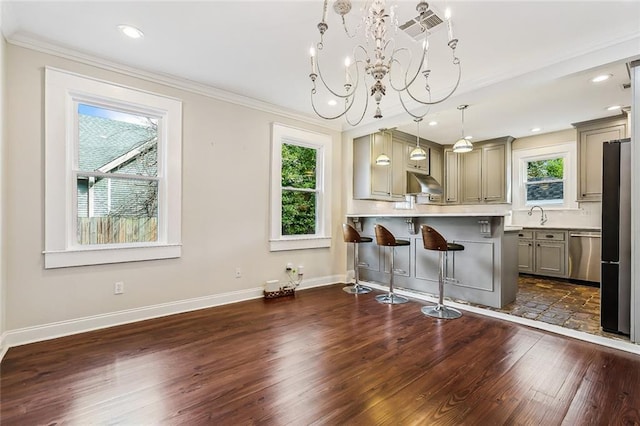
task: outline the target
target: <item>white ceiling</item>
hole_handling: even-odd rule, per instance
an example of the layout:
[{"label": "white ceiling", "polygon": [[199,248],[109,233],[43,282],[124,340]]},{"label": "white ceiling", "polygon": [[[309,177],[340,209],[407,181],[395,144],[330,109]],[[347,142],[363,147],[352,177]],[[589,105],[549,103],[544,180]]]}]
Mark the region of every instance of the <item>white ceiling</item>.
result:
[{"label": "white ceiling", "polygon": [[[640,1],[449,1],[431,2],[440,11],[450,7],[456,36],[460,41],[456,52],[462,63],[462,80],[459,88],[452,98],[432,108],[424,121],[435,119],[439,124],[433,127],[421,125],[421,136],[439,143],[451,143],[460,136],[460,112],[455,108],[460,104],[471,105],[465,114],[465,131],[480,140],[509,135],[517,137],[530,136],[532,127],[540,127],[542,133],[569,128],[572,123],[618,114],[604,109],[613,104],[630,106],[631,92],[620,87],[629,80],[625,62],[640,58]],[[137,1],[6,1],[2,3],[2,30],[8,41],[18,44],[70,50],[143,70],[182,78],[273,104],[311,117],[308,49],[319,38],[316,26],[322,16],[322,1]],[[415,125],[407,114],[401,114],[396,94],[389,89],[382,105],[385,118],[374,121],[371,105],[364,122],[352,134],[363,134],[381,127],[396,127],[415,135]],[[339,68],[352,49],[344,39],[335,14],[330,8],[323,69]],[[446,66],[446,62],[438,60],[435,51],[431,58],[433,71],[432,89],[436,95],[453,83],[452,68],[435,69],[439,65]],[[139,40],[126,39],[115,27],[123,23],[134,25],[144,31],[145,37]],[[415,1],[398,1],[399,21],[415,15]],[[602,72],[614,74],[613,79],[598,85],[589,82],[589,78]],[[444,31],[436,31],[431,42],[435,49],[438,39],[446,36]],[[408,42],[403,33],[395,36],[399,43]],[[339,119],[336,123],[348,131],[349,126]],[[450,59],[450,50],[443,50],[441,56]],[[359,12],[357,3],[351,13]]]}]

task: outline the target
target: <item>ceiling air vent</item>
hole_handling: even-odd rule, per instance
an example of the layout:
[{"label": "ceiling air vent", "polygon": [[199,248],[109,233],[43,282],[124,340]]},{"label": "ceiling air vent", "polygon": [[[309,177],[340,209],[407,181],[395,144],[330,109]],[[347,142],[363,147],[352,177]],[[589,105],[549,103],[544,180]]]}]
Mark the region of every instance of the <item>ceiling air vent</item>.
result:
[{"label": "ceiling air vent", "polygon": [[[411,19],[399,27],[402,30],[406,33],[412,38],[417,39],[421,36],[423,32],[420,23],[420,15],[419,15],[412,19]],[[437,12],[431,8],[426,12],[426,16],[423,21],[428,30],[432,32],[439,28],[437,27],[444,22]]]}]

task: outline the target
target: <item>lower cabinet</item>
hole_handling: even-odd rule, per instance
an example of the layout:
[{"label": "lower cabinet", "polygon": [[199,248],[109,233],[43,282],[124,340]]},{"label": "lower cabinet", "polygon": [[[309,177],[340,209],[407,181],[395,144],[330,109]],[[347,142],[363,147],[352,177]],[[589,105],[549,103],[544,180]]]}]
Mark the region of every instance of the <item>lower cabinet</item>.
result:
[{"label": "lower cabinet", "polygon": [[529,273],[538,275],[558,277],[564,278],[568,277],[567,260],[567,238],[568,232],[565,230],[529,230],[525,229],[519,233],[518,252],[518,268],[520,273]]},{"label": "lower cabinet", "polygon": [[[373,243],[359,244],[359,265],[361,269],[379,272],[390,273],[391,267],[391,248],[378,246],[375,242],[375,235],[366,235],[373,238]],[[394,265],[395,275],[409,277],[411,268],[410,253],[410,246],[399,246],[394,248],[395,253],[394,258]]]}]

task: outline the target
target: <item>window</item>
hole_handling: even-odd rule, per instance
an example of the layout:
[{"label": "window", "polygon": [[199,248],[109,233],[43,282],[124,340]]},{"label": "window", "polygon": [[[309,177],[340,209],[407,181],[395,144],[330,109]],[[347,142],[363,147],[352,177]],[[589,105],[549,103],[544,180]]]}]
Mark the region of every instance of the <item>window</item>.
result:
[{"label": "window", "polygon": [[525,183],[526,189],[526,205],[545,204],[556,204],[564,202],[564,188],[565,184],[564,169],[564,158],[559,157],[540,160],[526,161],[527,174]]},{"label": "window", "polygon": [[181,141],[181,103],[177,100],[53,69],[46,68],[45,122],[45,268],[49,268],[179,257],[181,252],[180,241]]},{"label": "window", "polygon": [[545,207],[562,209],[577,208],[576,197],[576,148],[573,142],[537,148],[513,150],[514,178],[513,204],[515,209],[528,209],[534,205],[544,205]]},{"label": "window", "polygon": [[274,123],[272,135],[271,218],[271,237],[270,246],[272,251],[326,247],[330,247],[330,205],[329,201],[331,140],[329,136],[292,128]]}]

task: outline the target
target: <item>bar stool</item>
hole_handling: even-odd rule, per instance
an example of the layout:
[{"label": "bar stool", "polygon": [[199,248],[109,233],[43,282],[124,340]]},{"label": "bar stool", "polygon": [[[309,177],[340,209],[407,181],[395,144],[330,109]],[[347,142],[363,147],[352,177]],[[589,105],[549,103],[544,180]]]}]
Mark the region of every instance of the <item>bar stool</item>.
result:
[{"label": "bar stool", "polygon": [[462,313],[455,309],[445,306],[443,302],[445,271],[445,257],[449,251],[460,251],[464,250],[464,246],[459,244],[452,243],[448,243],[443,236],[430,226],[422,224],[421,229],[423,239],[424,249],[429,250],[434,250],[439,252],[439,300],[437,306],[426,306],[422,307],[421,312],[426,315],[433,317],[444,319],[453,319],[461,317]]},{"label": "bar stool", "polygon": [[359,285],[359,261],[358,248],[360,243],[371,243],[373,238],[361,236],[353,226],[346,224],[342,224],[344,240],[345,243],[353,243],[354,251],[354,260],[355,284],[343,287],[344,291],[351,294],[365,294],[370,292],[371,288]]},{"label": "bar stool", "polygon": [[384,304],[400,304],[409,302],[407,298],[394,294],[394,267],[395,247],[400,246],[407,246],[411,243],[407,240],[399,240],[395,238],[391,232],[381,225],[377,224],[375,226],[376,241],[378,245],[383,246],[391,247],[390,280],[388,294],[375,296],[377,301]]}]

